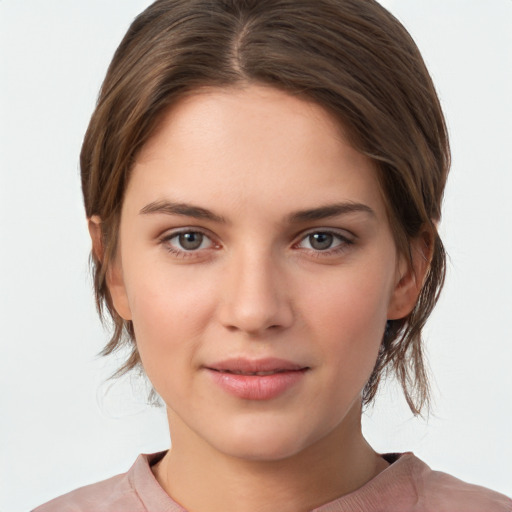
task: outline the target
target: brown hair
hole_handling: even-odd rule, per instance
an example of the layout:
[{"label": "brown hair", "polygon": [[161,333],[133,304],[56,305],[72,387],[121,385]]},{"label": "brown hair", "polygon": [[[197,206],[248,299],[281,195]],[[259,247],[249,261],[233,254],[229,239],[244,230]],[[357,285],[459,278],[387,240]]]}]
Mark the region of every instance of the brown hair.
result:
[{"label": "brown hair", "polygon": [[338,119],[347,132],[354,147],[376,163],[392,229],[399,250],[411,258],[409,242],[426,228],[431,232],[432,261],[415,308],[406,318],[388,322],[376,365],[362,395],[365,405],[374,400],[381,377],[392,369],[399,379],[411,410],[416,414],[428,403],[429,391],[422,350],[421,331],[437,300],[445,276],[445,253],[436,228],[449,164],[449,147],[446,126],[433,84],[417,47],[404,27],[387,11],[374,0],[158,0],[135,19],[116,52],[101,89],[98,103],[85,136],[81,154],[82,184],[87,217],[98,215],[101,219],[103,254],[101,261],[92,254],[97,305],[103,318],[106,309],[113,321],[113,335],[102,354],[109,354],[127,343],[131,348],[131,355],[117,374],[122,374],[140,363],[131,322],[125,322],[114,309],[106,282],[106,271],[116,249],[121,207],[132,164],[138,152],[152,134],[163,113],[183,96],[203,86],[226,86],[251,83],[266,84],[315,101]]}]

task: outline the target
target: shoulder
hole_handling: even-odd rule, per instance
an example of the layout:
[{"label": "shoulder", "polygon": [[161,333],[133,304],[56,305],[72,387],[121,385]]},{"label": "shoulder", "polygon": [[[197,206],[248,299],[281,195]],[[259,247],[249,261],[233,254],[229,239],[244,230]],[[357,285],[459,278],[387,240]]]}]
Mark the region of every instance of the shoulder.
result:
[{"label": "shoulder", "polygon": [[52,500],[45,504],[35,509],[34,512],[80,512],[84,511],[106,512],[122,510],[128,510],[132,512],[144,511],[145,509],[132,484],[130,477],[130,472],[121,474],[100,482],[82,487]]},{"label": "shoulder", "polygon": [[[150,465],[160,459],[163,453],[150,455],[140,455],[127,473],[121,474],[100,482],[82,487],[52,500],[36,508],[33,512],[117,512],[121,510],[128,512],[144,512],[148,510],[148,506],[158,506],[160,510],[177,510],[165,502],[169,500],[152,475]],[[150,496],[148,504],[146,495]]]},{"label": "shoulder", "polygon": [[130,482],[127,473],[125,473],[94,484],[85,486],[63,495],[50,501],[34,510],[34,512],[74,512],[89,511],[106,512],[114,510],[128,510],[136,512],[145,510]]},{"label": "shoulder", "polygon": [[405,454],[398,460],[410,468],[413,484],[416,490],[418,511],[434,512],[512,512],[512,500],[506,496],[484,487],[467,483],[446,473],[432,470],[423,462],[412,454]]}]

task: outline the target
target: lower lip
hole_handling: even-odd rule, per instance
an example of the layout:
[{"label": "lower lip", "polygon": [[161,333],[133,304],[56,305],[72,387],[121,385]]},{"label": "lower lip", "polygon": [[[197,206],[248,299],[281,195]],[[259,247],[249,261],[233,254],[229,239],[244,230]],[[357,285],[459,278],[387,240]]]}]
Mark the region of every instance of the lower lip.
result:
[{"label": "lower lip", "polygon": [[225,391],[239,398],[249,400],[269,400],[277,397],[299,383],[304,377],[307,369],[282,372],[269,375],[243,375],[217,371],[208,369],[208,372],[216,383]]}]

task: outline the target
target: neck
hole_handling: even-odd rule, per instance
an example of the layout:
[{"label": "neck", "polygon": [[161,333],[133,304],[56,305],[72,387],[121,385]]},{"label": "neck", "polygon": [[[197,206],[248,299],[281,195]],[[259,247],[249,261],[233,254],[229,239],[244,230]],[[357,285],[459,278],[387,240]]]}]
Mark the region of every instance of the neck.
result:
[{"label": "neck", "polygon": [[186,436],[174,434],[181,428],[173,429],[173,447],[153,469],[157,479],[166,492],[185,508],[199,512],[221,509],[225,512],[263,512],[279,510],[283,512],[306,512],[356,490],[374,477],[386,467],[387,463],[373,451],[362,435],[360,421],[360,404],[356,404],[341,424],[325,437],[298,453],[284,459],[267,461],[242,459],[221,453],[190,432]]}]

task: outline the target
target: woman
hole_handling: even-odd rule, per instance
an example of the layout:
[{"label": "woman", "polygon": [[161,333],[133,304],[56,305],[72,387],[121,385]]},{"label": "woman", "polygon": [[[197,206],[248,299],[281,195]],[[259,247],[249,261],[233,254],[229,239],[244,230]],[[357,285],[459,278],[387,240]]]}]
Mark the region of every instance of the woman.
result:
[{"label": "woman", "polygon": [[159,0],[137,18],[115,54],[85,138],[81,156],[82,184],[92,242],[98,306],[113,317],[115,329],[105,354],[128,342],[133,349],[121,372],[141,365],[166,405],[173,446],[168,452],[140,457],[128,473],[71,493],[36,510],[354,510],[512,510],[508,498],[433,471],[411,454],[378,455],[365,441],[360,428],[361,408],[373,400],[384,372],[395,371],[415,415],[428,405],[428,387],[422,357],[421,330],[435,304],[444,279],[445,254],[436,228],[449,162],[447,131],[436,94],[419,52],[403,27],[375,1]]}]

